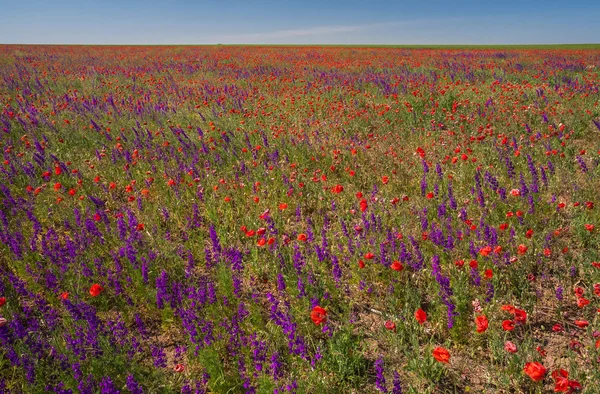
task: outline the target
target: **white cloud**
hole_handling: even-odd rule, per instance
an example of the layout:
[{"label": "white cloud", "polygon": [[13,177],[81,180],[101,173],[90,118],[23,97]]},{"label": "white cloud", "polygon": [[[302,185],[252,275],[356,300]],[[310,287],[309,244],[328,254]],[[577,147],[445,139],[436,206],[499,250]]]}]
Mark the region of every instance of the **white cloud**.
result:
[{"label": "white cloud", "polygon": [[393,22],[391,23],[365,24],[361,25],[331,26],[322,26],[294,29],[290,29],[267,32],[227,35],[222,35],[209,37],[207,41],[229,44],[260,43],[267,43],[275,41],[279,42],[280,40],[307,37],[318,37],[327,36],[343,33],[348,33],[357,32],[379,27],[392,26],[396,26],[401,23]]}]

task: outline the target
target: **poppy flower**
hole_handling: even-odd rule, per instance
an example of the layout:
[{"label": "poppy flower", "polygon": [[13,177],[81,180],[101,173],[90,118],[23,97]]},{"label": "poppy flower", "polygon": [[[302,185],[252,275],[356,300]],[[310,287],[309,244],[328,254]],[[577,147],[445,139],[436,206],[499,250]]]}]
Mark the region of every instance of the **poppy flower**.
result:
[{"label": "poppy flower", "polygon": [[382,179],[382,183],[384,184],[388,184],[389,180],[389,177],[387,176],[383,176]]},{"label": "poppy flower", "polygon": [[385,328],[389,330],[394,331],[396,330],[396,325],[393,321],[389,320],[385,322]]},{"label": "poppy flower", "polygon": [[336,194],[338,194],[344,191],[344,189],[342,185],[337,184],[337,185],[334,186],[331,191]]},{"label": "poppy flower", "polygon": [[575,320],[574,323],[576,325],[580,328],[584,328],[588,326],[589,324],[589,322],[585,320]]},{"label": "poppy flower", "polygon": [[585,228],[589,233],[590,231],[590,233],[594,231],[595,226],[592,224],[585,224]]},{"label": "poppy flower", "polygon": [[518,247],[518,254],[522,255],[526,253],[528,249],[524,244],[520,244]]},{"label": "poppy flower", "polygon": [[365,267],[365,264],[363,260],[359,260],[358,265],[359,263],[359,268],[362,269]]},{"label": "poppy flower", "polygon": [[299,235],[298,233],[297,240],[301,242],[305,242],[307,239],[307,235],[303,233],[300,233]]},{"label": "poppy flower", "polygon": [[491,279],[493,276],[493,270],[491,269],[486,269],[484,273],[485,278],[487,279]]},{"label": "poppy flower", "polygon": [[482,315],[475,317],[475,319],[476,329],[477,333],[482,333],[486,331],[488,327],[489,323],[489,322],[486,316]]},{"label": "poppy flower", "polygon": [[364,199],[363,198],[360,202],[360,208],[361,212],[367,211],[366,210],[368,207],[367,201]]},{"label": "poppy flower", "polygon": [[590,302],[589,300],[583,297],[579,298],[578,297],[577,304],[580,309],[581,308],[582,308],[589,304]]},{"label": "poppy flower", "polygon": [[552,377],[555,382],[554,392],[569,392],[570,390],[568,375],[568,372],[562,369],[552,371]]},{"label": "poppy flower", "polygon": [[510,192],[511,195],[517,197],[515,196],[520,196],[521,194],[520,190],[518,189],[512,189]]},{"label": "poppy flower", "polygon": [[539,356],[546,357],[547,353],[547,351],[541,346],[537,346],[535,350],[541,355]]},{"label": "poppy flower", "polygon": [[504,348],[507,352],[512,353],[516,353],[517,351],[517,347],[513,342],[509,341],[505,342]]},{"label": "poppy flower", "polygon": [[448,350],[444,348],[440,347],[436,347],[433,351],[432,353],[434,358],[439,362],[444,363],[449,363],[450,358],[450,354]]},{"label": "poppy flower", "polygon": [[323,323],[327,320],[327,311],[323,308],[319,306],[315,306],[311,312],[310,317],[314,324],[318,326],[319,325]]},{"label": "poppy flower", "polygon": [[479,254],[483,256],[488,256],[492,251],[492,247],[488,245],[489,246],[486,246],[481,249],[480,248]]},{"label": "poppy flower", "polygon": [[364,256],[365,259],[370,260],[374,258],[376,256],[373,253],[369,252],[367,253],[365,253]]},{"label": "poppy flower", "polygon": [[545,375],[546,375],[547,370],[541,363],[537,362],[529,362],[525,364],[524,371],[533,381],[537,382],[543,380]]},{"label": "poppy flower", "polygon": [[427,319],[427,315],[425,311],[422,309],[418,309],[415,313],[415,318],[419,324],[423,324]]},{"label": "poppy flower", "polygon": [[519,323],[523,324],[525,323],[527,318],[527,314],[526,311],[519,309],[515,308],[514,312],[513,313],[515,317],[515,321],[519,322]]},{"label": "poppy flower", "polygon": [[60,298],[64,300],[68,299],[69,295],[69,293],[67,292],[63,292],[60,294]]},{"label": "poppy flower", "polygon": [[515,322],[511,320],[504,320],[502,324],[502,326],[503,330],[507,331],[511,331],[514,330],[515,326]]},{"label": "poppy flower", "polygon": [[268,242],[264,239],[266,238],[260,238],[257,242],[257,246],[262,247]]},{"label": "poppy flower", "polygon": [[399,261],[394,261],[391,265],[391,269],[397,271],[402,271],[404,267],[403,266]]},{"label": "poppy flower", "polygon": [[92,297],[96,297],[101,294],[102,291],[104,290],[102,286],[98,284],[93,284],[90,288],[89,292]]},{"label": "poppy flower", "polygon": [[552,331],[555,332],[559,332],[563,331],[563,327],[559,324],[554,324],[552,328]]},{"label": "poppy flower", "polygon": [[529,239],[532,238],[534,232],[532,232],[534,231],[530,229],[526,232],[525,236]]},{"label": "poppy flower", "polygon": [[184,371],[185,370],[185,366],[182,364],[178,364],[174,367],[174,371],[179,373]]},{"label": "poppy flower", "polygon": [[0,297],[0,307],[1,307],[6,304],[6,298],[4,297]]}]

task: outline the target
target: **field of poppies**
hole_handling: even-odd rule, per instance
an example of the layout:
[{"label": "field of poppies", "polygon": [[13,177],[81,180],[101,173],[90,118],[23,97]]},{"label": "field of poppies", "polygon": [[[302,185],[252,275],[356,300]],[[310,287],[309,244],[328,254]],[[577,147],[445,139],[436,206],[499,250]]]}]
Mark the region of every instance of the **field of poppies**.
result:
[{"label": "field of poppies", "polygon": [[600,49],[431,49],[332,47],[114,47],[0,46],[0,383],[0,393],[512,393],[598,393],[600,375]]}]

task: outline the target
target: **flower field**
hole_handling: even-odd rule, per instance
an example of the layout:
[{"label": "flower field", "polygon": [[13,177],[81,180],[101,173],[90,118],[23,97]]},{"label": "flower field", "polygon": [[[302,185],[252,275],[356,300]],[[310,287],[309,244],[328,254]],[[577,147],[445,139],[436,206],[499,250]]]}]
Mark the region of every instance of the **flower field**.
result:
[{"label": "flower field", "polygon": [[122,47],[0,46],[0,393],[52,393],[599,393],[600,375],[600,49],[438,49],[331,47]]}]

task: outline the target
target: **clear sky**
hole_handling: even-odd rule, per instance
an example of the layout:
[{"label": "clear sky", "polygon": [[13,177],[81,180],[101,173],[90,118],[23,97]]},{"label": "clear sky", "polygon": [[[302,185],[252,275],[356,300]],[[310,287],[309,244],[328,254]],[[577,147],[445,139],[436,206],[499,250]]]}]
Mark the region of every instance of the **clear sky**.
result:
[{"label": "clear sky", "polygon": [[56,44],[278,44],[532,44],[559,43],[600,43],[600,0],[505,0],[501,1],[481,0],[444,0],[413,1],[350,0],[338,1],[310,0],[298,1],[276,0],[169,1],[115,0],[0,0],[0,44],[23,43]]}]

